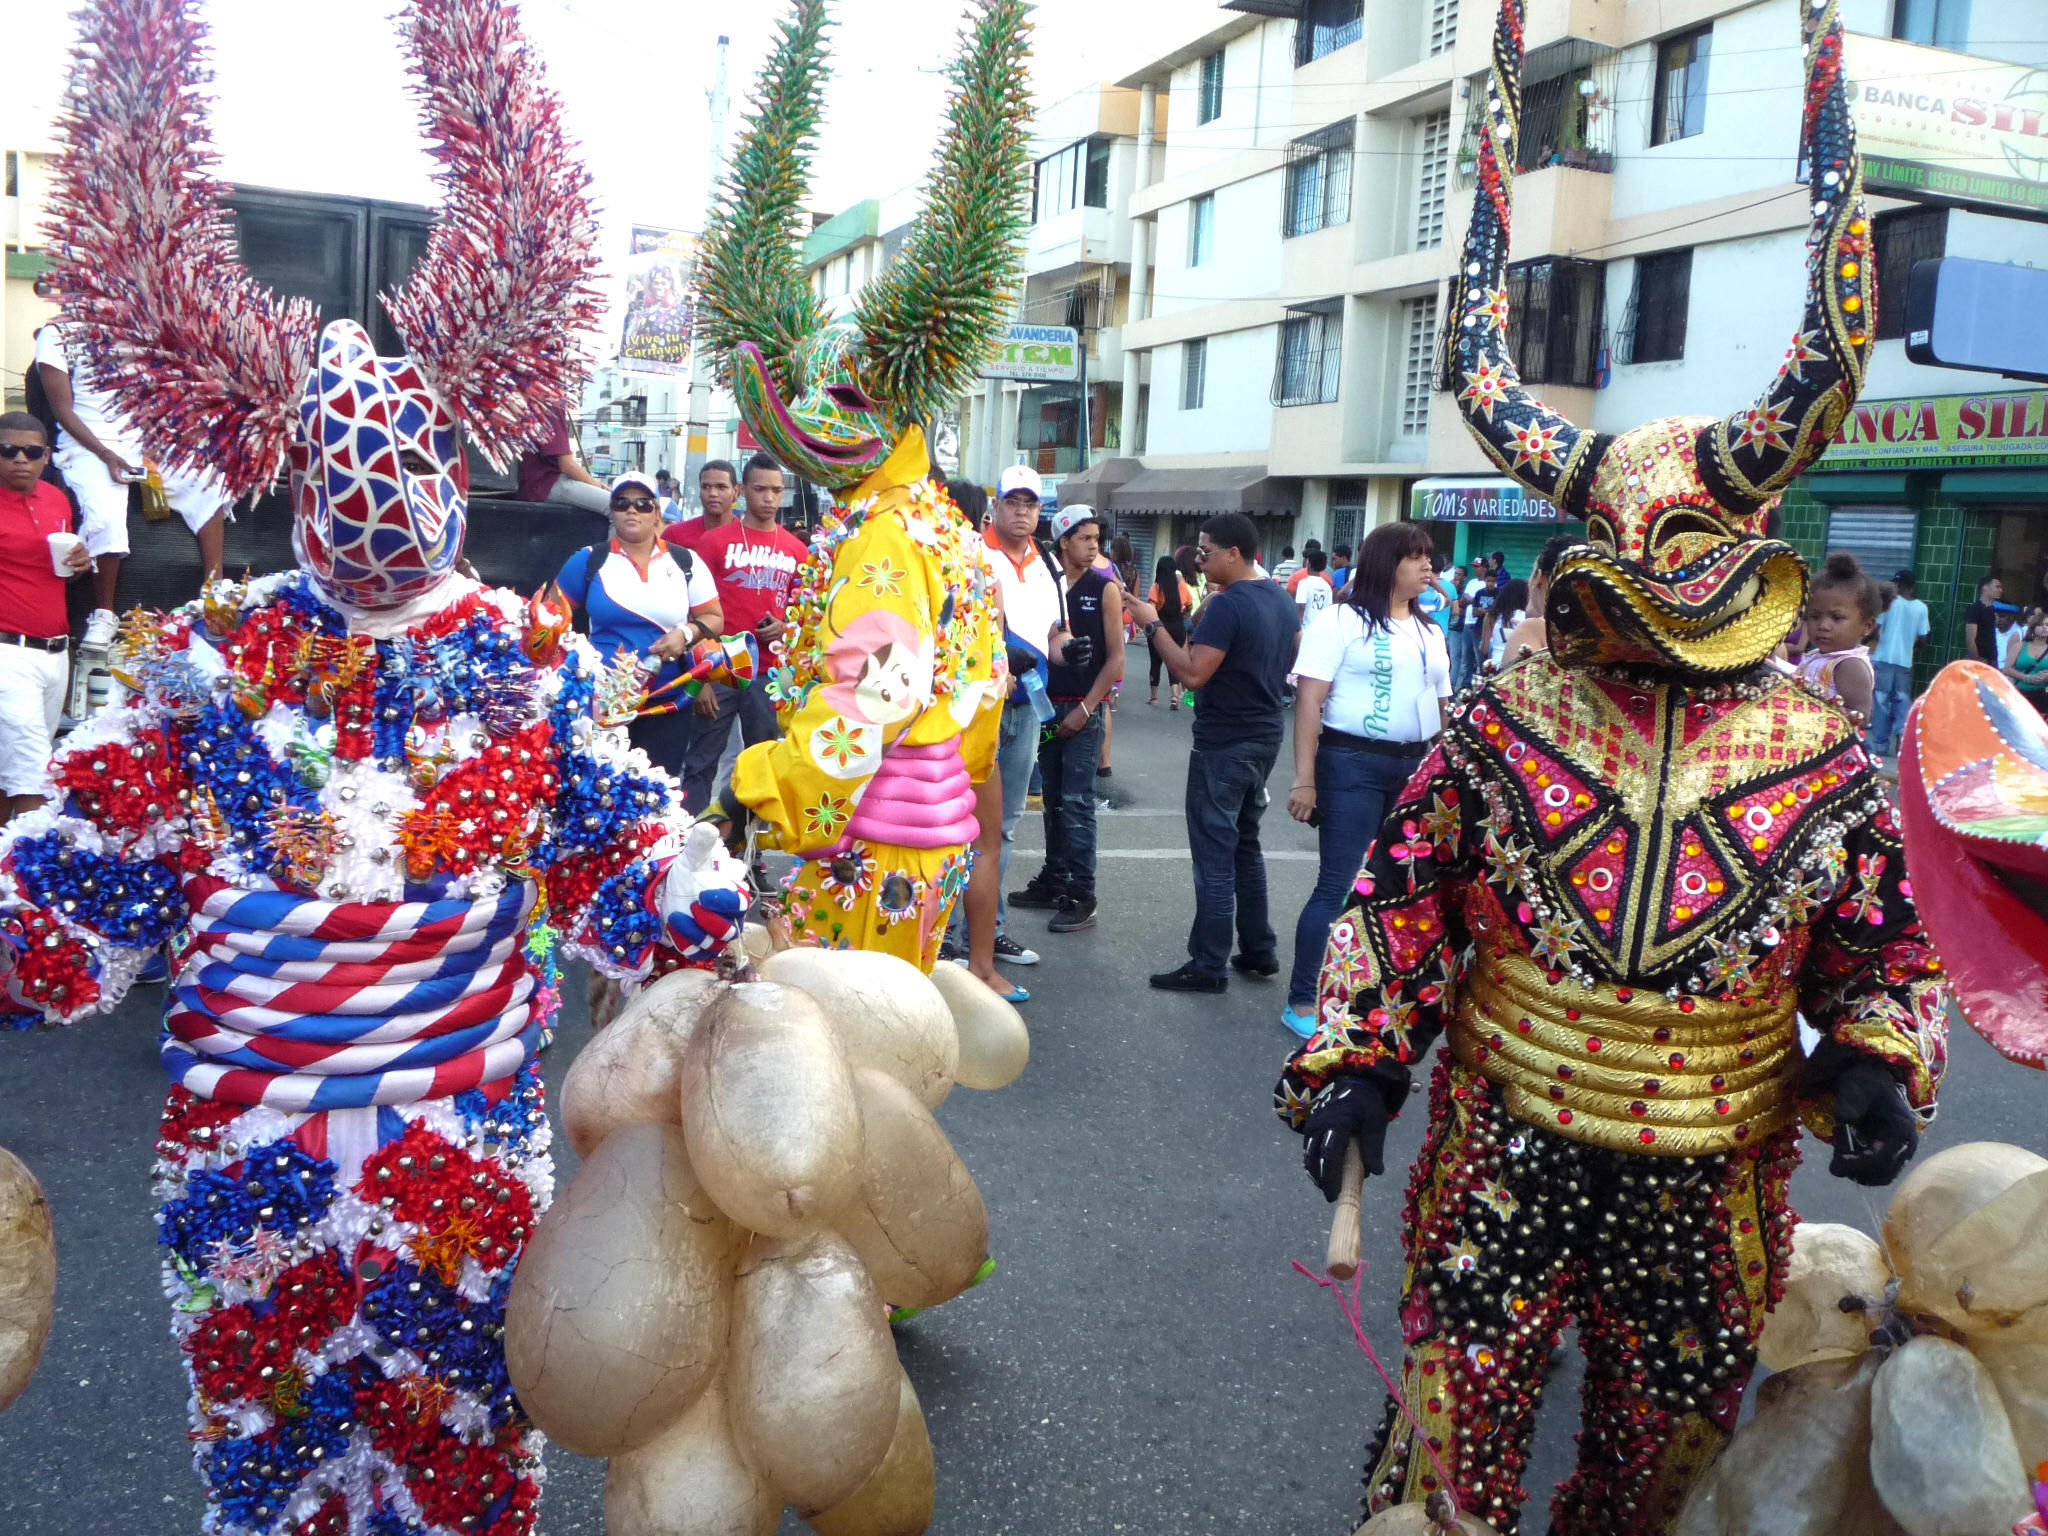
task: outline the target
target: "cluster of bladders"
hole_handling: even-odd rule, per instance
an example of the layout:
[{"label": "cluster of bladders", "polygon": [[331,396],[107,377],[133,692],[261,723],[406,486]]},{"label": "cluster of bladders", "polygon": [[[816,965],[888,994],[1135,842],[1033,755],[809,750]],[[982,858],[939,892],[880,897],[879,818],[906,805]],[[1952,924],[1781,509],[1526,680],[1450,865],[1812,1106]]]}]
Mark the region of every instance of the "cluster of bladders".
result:
[{"label": "cluster of bladders", "polygon": [[574,1452],[610,1459],[603,1506],[609,1536],[770,1536],[790,1505],[822,1536],[914,1536],[930,1523],[936,1486],[933,1453],[917,1398],[896,1356],[889,1308],[925,1308],[957,1296],[987,1272],[988,1227],[980,1192],[931,1112],[956,1084],[998,1089],[1023,1071],[1030,1045],[1021,1017],[961,967],[943,964],[931,978],[892,956],[852,951],[781,949],[730,981],[702,971],[678,971],[639,991],[578,1056],[562,1085],[562,1123],[583,1164],[539,1224],[516,1272],[506,1318],[507,1365],[523,1406],[539,1428]]}]

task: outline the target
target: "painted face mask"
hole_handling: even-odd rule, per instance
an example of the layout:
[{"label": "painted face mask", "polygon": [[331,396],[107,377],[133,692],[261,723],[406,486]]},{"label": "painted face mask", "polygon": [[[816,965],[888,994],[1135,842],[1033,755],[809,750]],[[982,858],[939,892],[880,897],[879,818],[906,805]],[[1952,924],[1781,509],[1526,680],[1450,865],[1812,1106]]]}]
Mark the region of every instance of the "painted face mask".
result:
[{"label": "painted face mask", "polygon": [[[212,176],[200,82],[148,75],[162,95],[116,95],[77,112],[57,172],[52,204],[76,211],[52,245],[64,314],[153,455],[174,468],[216,472],[237,496],[263,489],[291,467],[295,547],[308,573],[331,595],[365,609],[387,608],[415,599],[449,576],[463,551],[466,487],[461,438],[501,469],[552,432],[584,369],[576,338],[596,323],[594,224],[583,172],[513,9],[476,0],[411,0],[402,21],[419,103],[444,193],[441,214],[410,280],[383,300],[405,355],[379,358],[361,324],[346,319],[323,327],[309,302],[271,295],[240,264],[223,184]],[[193,5],[157,5],[120,43],[154,58],[200,58],[205,31]]]},{"label": "painted face mask", "polygon": [[1023,56],[1029,23],[1020,7],[982,4],[972,10],[953,75],[958,99],[978,106],[952,118],[918,218],[896,259],[863,289],[850,315],[829,319],[803,269],[796,241],[826,81],[824,0],[796,0],[762,78],[756,113],[736,149],[725,196],[713,211],[699,260],[700,311],[707,345],[731,385],[741,415],[760,442],[790,470],[838,492],[856,486],[884,463],[912,424],[928,426],[974,377],[1014,306],[1013,240],[1021,229],[1029,183],[1012,170],[1020,154],[1016,110],[1024,84],[1013,62]]},{"label": "painted face mask", "polygon": [[294,543],[301,565],[335,596],[358,606],[377,607],[408,601],[440,582],[460,558],[466,517],[464,476],[454,419],[408,358],[378,358],[363,328],[352,320],[329,323],[320,337],[317,365],[298,406],[299,430],[290,450],[294,506]]},{"label": "painted face mask", "polygon": [[1566,666],[1643,663],[1697,674],[1726,675],[1754,667],[1783,639],[1803,608],[1808,575],[1796,550],[1766,535],[1767,515],[1784,489],[1823,453],[1862,385],[1875,316],[1869,226],[1842,72],[1838,0],[1801,0],[1807,72],[1800,161],[1808,167],[1812,211],[1807,309],[1782,367],[1756,403],[1728,418],[1672,416],[1616,435],[1581,430],[1522,387],[1506,342],[1508,227],[1521,114],[1522,25],[1526,0],[1505,0],[1500,13],[1479,152],[1479,191],[1454,291],[1453,325],[1443,341],[1440,374],[1484,450],[1503,471],[1587,525],[1588,542],[1564,555],[1551,582],[1546,612],[1550,650]]}]

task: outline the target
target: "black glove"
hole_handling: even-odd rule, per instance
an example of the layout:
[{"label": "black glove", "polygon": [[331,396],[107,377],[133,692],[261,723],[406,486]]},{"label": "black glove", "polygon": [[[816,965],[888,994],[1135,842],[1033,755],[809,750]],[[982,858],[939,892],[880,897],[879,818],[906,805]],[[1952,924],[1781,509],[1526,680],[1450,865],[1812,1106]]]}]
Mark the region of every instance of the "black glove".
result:
[{"label": "black glove", "polygon": [[1067,666],[1084,670],[1090,668],[1095,660],[1093,638],[1088,636],[1070,636],[1066,642],[1062,656],[1062,663]]},{"label": "black glove", "polygon": [[1027,674],[1036,669],[1040,659],[1030,651],[1013,647],[1006,649],[1007,666],[1010,676],[1019,681]]},{"label": "black glove", "polygon": [[1863,1185],[1880,1186],[1891,1184],[1916,1150],[1919,1138],[1918,1120],[1906,1100],[1904,1088],[1886,1067],[1872,1059],[1852,1062],[1841,1071],[1834,1084],[1836,1127],[1830,1173]]},{"label": "black glove", "polygon": [[1305,1123],[1304,1167],[1329,1202],[1335,1201],[1341,1188],[1346,1150],[1356,1140],[1366,1173],[1377,1176],[1384,1174],[1384,1143],[1389,1117],[1380,1085],[1356,1078],[1339,1080],[1318,1098]]}]

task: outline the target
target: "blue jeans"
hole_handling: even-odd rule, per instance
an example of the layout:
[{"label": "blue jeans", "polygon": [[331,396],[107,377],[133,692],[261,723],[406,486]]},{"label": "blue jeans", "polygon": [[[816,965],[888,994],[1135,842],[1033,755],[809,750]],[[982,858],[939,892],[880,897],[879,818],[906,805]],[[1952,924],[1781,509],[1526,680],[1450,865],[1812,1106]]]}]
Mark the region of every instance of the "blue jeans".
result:
[{"label": "blue jeans", "polygon": [[1319,813],[1319,868],[1316,883],[1297,920],[1288,1005],[1297,1012],[1308,1013],[1315,1003],[1319,973],[1330,929],[1362,865],[1367,848],[1377,835],[1388,806],[1395,800],[1422,759],[1378,755],[1325,742],[1319,744],[1315,761],[1316,802]]},{"label": "blue jeans", "polygon": [[[1038,721],[1027,703],[1005,702],[1001,718],[996,765],[1000,779],[1002,814],[1002,848],[998,871],[999,885],[997,935],[1007,933],[1007,885],[1015,828],[1024,811],[1039,733]],[[968,944],[964,902],[955,901],[947,936],[964,953]]]},{"label": "blue jeans", "polygon": [[1190,750],[1185,795],[1185,814],[1193,867],[1196,913],[1187,941],[1191,970],[1204,976],[1225,976],[1234,920],[1240,951],[1254,961],[1277,957],[1276,938],[1269,919],[1267,880],[1258,828],[1267,799],[1266,787],[1280,744],[1234,744]]},{"label": "blue jeans", "polygon": [[[1070,738],[1053,737],[1039,746],[1038,761],[1042,777],[1046,851],[1044,870],[1048,879],[1064,886],[1077,897],[1093,898],[1095,893],[1097,837],[1095,786],[1105,727],[1105,709],[1098,707],[1087,724]],[[1056,703],[1056,723],[1075,707],[1067,703]]]},{"label": "blue jeans", "polygon": [[1476,673],[1480,657],[1478,628],[1461,626],[1449,633],[1449,649],[1454,690],[1462,690]]},{"label": "blue jeans", "polygon": [[1910,666],[1892,663],[1873,662],[1875,677],[1872,716],[1867,738],[1870,749],[1881,756],[1892,756],[1913,698]]}]

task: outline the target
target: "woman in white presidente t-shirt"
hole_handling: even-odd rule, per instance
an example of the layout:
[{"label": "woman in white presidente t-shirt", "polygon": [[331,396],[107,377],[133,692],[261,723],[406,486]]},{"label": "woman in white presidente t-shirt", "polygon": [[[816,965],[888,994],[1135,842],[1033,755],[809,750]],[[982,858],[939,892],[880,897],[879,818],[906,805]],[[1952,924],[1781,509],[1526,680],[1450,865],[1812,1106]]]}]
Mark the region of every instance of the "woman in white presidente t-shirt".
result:
[{"label": "woman in white presidente t-shirt", "polygon": [[1418,524],[1384,524],[1369,535],[1359,551],[1349,595],[1319,615],[1303,633],[1297,663],[1293,785],[1287,803],[1291,816],[1319,827],[1319,869],[1316,884],[1296,923],[1294,964],[1282,1023],[1304,1039],[1314,1032],[1317,981],[1329,929],[1390,804],[1423,760],[1440,729],[1442,704],[1451,694],[1450,660],[1445,634],[1415,603],[1433,578],[1431,538]]}]

